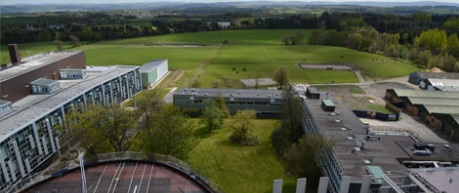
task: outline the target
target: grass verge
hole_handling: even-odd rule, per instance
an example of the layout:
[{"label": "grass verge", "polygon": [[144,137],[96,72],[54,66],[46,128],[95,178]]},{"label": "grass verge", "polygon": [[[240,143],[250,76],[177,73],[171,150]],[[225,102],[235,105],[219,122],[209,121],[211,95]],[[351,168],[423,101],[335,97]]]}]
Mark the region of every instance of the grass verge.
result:
[{"label": "grass verge", "polygon": [[211,134],[199,131],[197,135],[201,138],[200,143],[196,145],[195,149],[190,152],[187,162],[222,187],[224,191],[230,193],[234,192],[241,193],[268,193],[272,192],[273,179],[284,179],[284,192],[294,192],[296,182],[296,178],[287,176],[284,167],[275,152],[270,141],[270,135],[273,129],[278,126],[277,120],[270,120],[256,119],[254,132],[257,136],[260,144],[256,146],[242,146],[229,141],[228,137],[232,130],[227,124],[221,129],[213,131]]}]

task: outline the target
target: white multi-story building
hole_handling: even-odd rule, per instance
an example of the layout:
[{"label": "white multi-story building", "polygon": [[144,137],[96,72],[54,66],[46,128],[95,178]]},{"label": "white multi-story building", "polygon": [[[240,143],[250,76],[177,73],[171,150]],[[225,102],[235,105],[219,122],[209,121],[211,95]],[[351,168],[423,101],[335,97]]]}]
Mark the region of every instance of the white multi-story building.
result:
[{"label": "white multi-story building", "polygon": [[[68,141],[64,131],[57,128],[62,128],[67,113],[73,109],[83,109],[90,104],[96,104],[107,105],[111,103],[119,103],[131,97],[140,91],[142,85],[139,67],[133,66],[111,66],[109,67],[86,67],[86,69],[79,69],[73,70],[82,75],[72,76],[72,79],[59,79],[61,80],[39,79],[41,84],[37,84],[45,89],[49,84],[53,88],[52,92],[40,92],[28,95],[14,102],[4,100],[0,101],[2,105],[2,109],[0,119],[0,192],[7,190],[20,180],[47,167],[53,161],[53,157],[60,154],[62,149],[68,148]],[[10,67],[20,69],[21,65]],[[14,73],[24,73],[24,71],[18,71]],[[35,84],[30,84],[31,88]]]}]

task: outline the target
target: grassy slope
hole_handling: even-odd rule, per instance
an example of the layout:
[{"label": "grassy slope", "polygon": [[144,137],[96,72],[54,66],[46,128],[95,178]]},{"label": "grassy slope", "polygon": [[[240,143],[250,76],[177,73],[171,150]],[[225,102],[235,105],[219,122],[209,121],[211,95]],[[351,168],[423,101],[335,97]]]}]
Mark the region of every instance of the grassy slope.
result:
[{"label": "grassy slope", "polygon": [[[117,64],[140,65],[153,59],[165,58],[169,60],[170,69],[182,69],[187,70],[184,82],[190,82],[197,78],[201,82],[203,87],[211,86],[215,82],[222,81],[223,75],[227,79],[234,80],[242,78],[269,77],[275,69],[282,66],[289,70],[292,82],[313,83],[344,82],[358,82],[353,72],[317,70],[301,70],[297,67],[297,63],[350,63],[355,65],[365,74],[374,78],[389,78],[407,75],[410,72],[417,70],[414,66],[381,56],[337,47],[304,45],[290,46],[282,45],[280,41],[281,37],[299,31],[299,30],[230,30],[222,31],[176,34],[108,41],[90,45],[81,46],[77,48],[85,51],[88,65],[110,65]],[[35,53],[41,51],[50,51],[55,49],[51,42],[32,44],[23,44],[19,46],[22,52]],[[204,44],[206,47],[167,47],[145,46],[151,44]],[[8,56],[6,47],[2,47],[2,61]],[[220,43],[227,39],[229,44],[220,48]],[[242,68],[246,68],[248,72],[241,72]],[[301,30],[307,36],[309,31]],[[238,74],[232,68],[240,69]]]},{"label": "grassy slope", "polygon": [[202,136],[202,140],[191,153],[187,161],[189,163],[222,187],[224,191],[230,193],[234,192],[241,193],[268,193],[272,192],[273,179],[284,179],[284,192],[294,192],[296,178],[286,176],[284,169],[280,161],[277,157],[270,143],[270,135],[272,131],[279,123],[275,120],[255,120],[256,128],[254,131],[260,141],[259,145],[246,147],[233,143],[228,140],[228,136],[232,130],[227,126],[221,129],[215,131],[211,134]]}]

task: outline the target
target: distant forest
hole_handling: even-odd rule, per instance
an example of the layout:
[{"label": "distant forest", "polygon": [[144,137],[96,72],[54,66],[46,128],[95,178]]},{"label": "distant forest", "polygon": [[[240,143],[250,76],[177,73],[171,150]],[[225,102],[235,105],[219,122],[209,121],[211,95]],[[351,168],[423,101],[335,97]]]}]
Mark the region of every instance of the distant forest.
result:
[{"label": "distant forest", "polygon": [[[271,7],[266,9],[252,8],[220,10],[216,13],[208,8],[190,8],[182,10],[172,9],[136,10],[92,12],[61,12],[14,14],[2,15],[1,30],[1,44],[19,43],[45,41],[71,41],[75,47],[82,41],[86,43],[126,38],[167,34],[234,29],[312,29],[308,44],[339,46],[409,60],[424,68],[439,67],[447,71],[457,72],[459,68],[457,62],[459,55],[459,42],[458,38],[459,26],[459,7],[437,7],[429,9],[399,7],[391,8],[393,12],[386,13],[391,9],[385,8],[341,6],[331,7],[305,7],[301,9],[284,7]],[[286,39],[286,34],[280,34],[279,42],[290,43]],[[458,10],[453,14],[447,14],[453,9]],[[432,12],[423,12],[419,10],[429,10]]]}]

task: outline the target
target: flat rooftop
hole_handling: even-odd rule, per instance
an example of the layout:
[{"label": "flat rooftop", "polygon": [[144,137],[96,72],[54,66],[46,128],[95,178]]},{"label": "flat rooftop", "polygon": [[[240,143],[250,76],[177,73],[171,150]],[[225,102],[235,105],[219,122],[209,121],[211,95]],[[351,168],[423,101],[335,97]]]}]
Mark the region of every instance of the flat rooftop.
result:
[{"label": "flat rooftop", "polygon": [[88,75],[85,79],[67,80],[59,80],[60,86],[61,88],[52,94],[40,95],[30,95],[12,104],[13,112],[10,113],[0,118],[0,141],[4,141],[7,137],[40,118],[62,106],[63,104],[72,100],[87,91],[105,82],[117,77],[121,74],[126,73],[138,67],[132,66],[123,66],[119,65],[117,66],[88,68]]},{"label": "flat rooftop", "polygon": [[[363,175],[368,175],[367,166],[380,166],[384,173],[403,174],[406,172],[406,167],[399,163],[392,151],[384,146],[384,141],[390,144],[390,140],[379,140],[375,138],[374,139],[366,140],[367,132],[364,125],[351,110],[349,110],[341,101],[335,101],[335,112],[327,112],[321,109],[321,101],[320,99],[325,99],[325,93],[321,91],[321,98],[319,99],[304,99],[309,107],[311,113],[320,129],[321,133],[335,142],[334,153],[339,164],[343,171],[343,175],[350,176],[352,181],[360,181]],[[364,141],[364,148],[353,152],[352,149],[361,146]],[[371,164],[364,163],[364,160],[369,160]],[[403,152],[398,151],[395,153],[400,153],[403,157]],[[392,147],[397,150],[397,145]],[[399,139],[390,139],[394,141]],[[331,99],[331,96],[326,97]]]},{"label": "flat rooftop", "polygon": [[141,66],[140,67],[140,72],[147,72],[159,66],[164,63],[166,63],[169,61],[166,59],[157,59],[159,60],[154,60],[150,62],[146,63]]},{"label": "flat rooftop", "polygon": [[419,161],[453,161],[458,162],[459,160],[459,144],[453,143],[449,144],[441,143],[428,143],[434,145],[435,149],[429,156],[423,156],[415,155],[412,153],[414,148],[414,144],[413,142],[403,141],[398,141],[397,143],[410,158],[410,160]]},{"label": "flat rooftop", "polygon": [[397,96],[398,97],[405,97],[412,98],[410,97],[421,98],[431,98],[450,99],[459,99],[459,92],[450,92],[446,91],[442,92],[435,92],[423,90],[400,89],[399,89],[387,89],[387,91],[393,91]]},{"label": "flat rooftop", "polygon": [[458,192],[459,188],[459,168],[455,167],[451,167],[447,168],[443,168],[415,169],[410,170],[410,173],[415,174],[416,178],[422,178],[425,182],[429,183],[427,184],[422,184],[425,186],[430,187],[434,187],[441,192],[448,193],[454,193]]},{"label": "flat rooftop", "polygon": [[[207,193],[208,191],[200,187],[200,185],[191,178],[181,173],[159,164],[155,164],[146,162],[111,162],[89,167],[85,167],[85,173],[88,192],[95,192],[99,193],[112,192],[124,192],[128,193],[132,192],[163,193],[175,192],[192,193]],[[67,193],[82,193],[81,174],[80,169],[78,168],[58,177],[52,178],[20,192],[25,193],[52,192]]]},{"label": "flat rooftop", "polygon": [[80,51],[75,51],[71,52],[54,52],[43,54],[41,54],[22,59],[22,63],[18,65],[12,66],[8,68],[4,69],[0,71],[0,82],[7,80],[25,73],[33,70],[47,65],[63,59],[77,54],[82,52]]},{"label": "flat rooftop", "polygon": [[187,95],[185,96],[191,95],[205,97],[217,97],[220,93],[222,97],[228,98],[232,97],[237,98],[264,98],[283,99],[283,91],[279,90],[266,90],[244,89],[238,89],[214,88],[216,89],[210,88],[180,88],[173,94],[176,95]]}]

